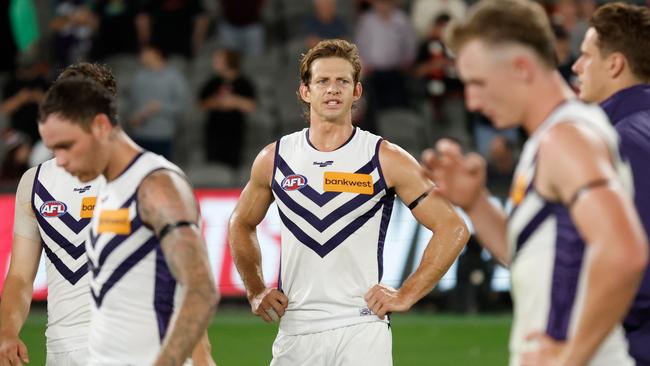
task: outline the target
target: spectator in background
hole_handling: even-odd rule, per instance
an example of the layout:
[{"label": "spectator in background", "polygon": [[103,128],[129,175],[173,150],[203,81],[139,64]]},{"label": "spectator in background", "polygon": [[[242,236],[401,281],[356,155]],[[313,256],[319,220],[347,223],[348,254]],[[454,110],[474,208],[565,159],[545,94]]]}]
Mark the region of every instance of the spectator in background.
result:
[{"label": "spectator in background", "polygon": [[92,46],[92,35],[97,26],[96,19],[84,0],[58,0],[54,2],[54,16],[49,25],[53,35],[54,61],[56,68],[64,67],[75,62],[87,60]]},{"label": "spectator in background", "polygon": [[406,70],[410,68],[415,58],[416,48],[416,38],[407,16],[402,10],[397,7],[397,0],[375,0],[372,4],[372,9],[361,15],[356,31],[356,41],[362,61],[366,79],[364,85],[364,93],[368,93],[368,118],[371,119],[375,112],[384,108],[405,107],[409,105]]},{"label": "spectator in background", "polygon": [[199,98],[201,108],[208,113],[205,125],[204,142],[206,159],[211,162],[220,162],[226,164],[234,169],[240,167],[244,136],[246,115],[251,113],[256,109],[255,91],[252,83],[240,73],[241,63],[241,56],[236,50],[223,49],[215,51],[212,64],[214,75],[202,87]]},{"label": "spectator in background", "polygon": [[121,0],[97,0],[93,6],[93,11],[96,18],[97,28],[92,50],[92,58],[98,60],[105,60],[110,57],[122,55],[136,55],[138,51],[138,39],[141,37],[133,37],[137,33],[135,20],[140,8],[135,1]]},{"label": "spectator in background", "polygon": [[6,1],[0,8],[0,55],[3,55],[0,58],[0,85],[4,84],[5,79],[14,72],[16,66],[15,62],[18,51],[18,48],[14,36],[10,15],[9,7]]},{"label": "spectator in background", "polygon": [[411,10],[411,20],[418,38],[422,40],[427,38],[430,34],[431,24],[431,20],[437,18],[443,14],[447,14],[451,19],[456,20],[462,19],[466,11],[467,7],[465,1],[461,0],[414,0]]},{"label": "spectator in background", "polygon": [[517,160],[515,148],[515,143],[502,135],[497,135],[491,140],[487,164],[487,186],[489,190],[494,196],[498,197],[501,202],[505,203],[508,197],[513,176]]},{"label": "spectator in background", "polygon": [[136,17],[136,24],[141,45],[152,44],[158,45],[165,54],[179,56],[183,59],[188,59],[193,57],[203,45],[209,24],[209,18],[203,7],[201,0],[145,0],[143,7],[143,12]]},{"label": "spectator in background", "polygon": [[309,49],[313,47],[319,42],[324,39],[343,39],[348,37],[347,28],[341,17],[337,15],[336,6],[336,0],[314,0],[314,14],[308,16],[305,22],[305,32],[306,30],[305,46]]},{"label": "spectator in background", "polygon": [[10,120],[9,127],[27,135],[32,143],[41,139],[38,130],[38,105],[42,98],[48,86],[48,82],[45,76],[47,73],[47,68],[43,63],[38,60],[36,55],[32,53],[22,53],[19,57],[17,61],[18,66],[15,73],[8,81],[3,90],[2,94],[4,99],[0,105],[0,112]]},{"label": "spectator in background", "polygon": [[145,149],[170,159],[172,153],[174,136],[188,105],[189,88],[183,75],[167,62],[167,55],[159,48],[155,46],[146,46],[141,49],[140,58],[143,68],[137,72],[128,90],[127,109],[128,123],[131,128],[131,135],[136,143]]},{"label": "spectator in background", "polygon": [[427,39],[420,44],[415,67],[415,76],[423,81],[427,95],[431,103],[432,114],[433,118],[432,123],[436,133],[442,136],[451,137],[468,149],[471,138],[469,137],[467,112],[464,103],[463,85],[458,78],[454,62],[442,40],[445,30],[451,19],[447,13],[441,13],[431,23]]},{"label": "spectator in background", "polygon": [[567,83],[575,89],[576,80],[575,79],[575,75],[572,70],[573,63],[576,61],[576,57],[572,53],[571,49],[570,36],[562,26],[555,24],[552,27],[556,39],[555,46],[555,50],[558,66],[558,70]]},{"label": "spectator in background", "polygon": [[264,49],[265,36],[264,29],[262,22],[262,10],[266,0],[220,0],[223,17],[223,20],[219,28],[219,36],[220,45],[226,48],[238,50],[242,54],[248,57],[252,57],[260,55]]},{"label": "spectator in background", "polygon": [[3,134],[0,140],[5,146],[6,153],[0,166],[0,187],[5,188],[15,188],[22,175],[29,167],[29,157],[31,149],[31,144],[27,135],[11,130]]}]

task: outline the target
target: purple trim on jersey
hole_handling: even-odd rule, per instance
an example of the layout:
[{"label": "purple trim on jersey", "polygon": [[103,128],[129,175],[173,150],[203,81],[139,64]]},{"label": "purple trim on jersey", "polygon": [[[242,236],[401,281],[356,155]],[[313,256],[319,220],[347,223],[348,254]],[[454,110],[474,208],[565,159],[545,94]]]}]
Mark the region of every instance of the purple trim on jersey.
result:
[{"label": "purple trim on jersey", "polygon": [[[351,135],[342,145],[331,151],[335,151],[338,150],[342,148],[352,141],[353,138],[356,134],[357,128],[353,126],[353,130]],[[311,142],[309,137],[309,133],[310,129],[308,127],[305,134],[305,137],[307,142],[314,150],[322,152],[314,146]]]},{"label": "purple trim on jersey", "polygon": [[176,287],[176,282],[168,266],[160,245],[156,246],[156,257],[154,306],[156,312],[160,341],[162,342],[166,334],[172,314],[174,310],[174,299]]},{"label": "purple trim on jersey", "polygon": [[37,168],[32,186],[31,197],[31,204],[35,217],[38,217],[40,214],[39,209],[35,206],[34,202],[35,200],[36,188],[38,181],[38,176],[39,176],[42,165],[42,163],[37,166]]},{"label": "purple trim on jersey", "polygon": [[[61,275],[67,281],[74,286],[80,279],[84,277],[88,271],[89,267],[87,263],[81,266],[75,271],[73,271],[67,266],[63,262],[45,243],[42,243],[45,252],[50,261],[55,268]],[[82,247],[83,250],[83,244]]]},{"label": "purple trim on jersey", "polygon": [[393,190],[389,189],[386,194],[386,196],[382,198],[384,201],[384,206],[382,212],[382,218],[380,223],[378,243],[377,251],[378,271],[378,281],[380,282],[382,278],[383,274],[383,254],[385,239],[392,212],[394,201],[395,194]]},{"label": "purple trim on jersey", "polygon": [[538,212],[521,231],[516,241],[516,248],[515,253],[519,252],[524,244],[530,237],[540,226],[553,212],[551,205],[547,203],[541,208]]},{"label": "purple trim on jersey", "polygon": [[337,221],[354,210],[370,200],[382,191],[381,184],[379,181],[375,182],[373,190],[378,193],[374,195],[358,194],[352,199],[337,208],[321,220],[310,211],[303,206],[297,203],[274,181],[272,189],[278,199],[284,203],[291,211],[305,219],[308,223],[321,233],[324,231]]},{"label": "purple trim on jersey", "polygon": [[[620,91],[614,94],[601,104],[621,138],[619,149],[622,157],[629,162],[632,169],[635,189],[634,199],[637,210],[646,232],[650,234],[650,191],[646,188],[650,186],[650,171],[647,167],[650,156],[650,84],[640,84]],[[646,270],[637,294],[629,311],[623,323],[629,343],[630,355],[634,358],[638,365],[650,366],[650,311],[650,264]]]},{"label": "purple trim on jersey", "polygon": [[[308,184],[298,191],[300,192],[320,207],[322,207],[340,194],[342,192],[327,192],[319,193],[310,186]],[[288,165],[281,156],[278,155],[276,162],[277,167],[285,177],[296,174]],[[354,172],[360,174],[370,174],[374,169],[372,160]],[[275,182],[275,177],[273,177],[273,182]]]},{"label": "purple trim on jersey", "polygon": [[383,138],[380,138],[377,142],[375,148],[375,153],[372,158],[371,161],[376,168],[378,172],[379,177],[379,181],[384,186],[381,188],[388,188],[387,183],[386,183],[379,159],[379,152]]},{"label": "purple trim on jersey", "polygon": [[[68,212],[59,217],[52,219],[57,219],[61,220],[64,224],[74,232],[78,234],[87,226],[90,221],[89,217],[77,220]],[[39,196],[44,202],[51,201],[57,201],[40,182],[37,175],[35,182],[33,193]],[[32,200],[32,206],[35,211],[37,219],[43,219],[43,217],[35,206],[33,198]]]},{"label": "purple trim on jersey", "polygon": [[281,210],[278,209],[279,214],[282,221],[285,226],[300,242],[308,247],[318,254],[321,258],[325,256],[337,247],[354,233],[369,220],[373,217],[376,213],[385,203],[382,199],[376,205],[367,212],[362,214],[322,245],[308,235],[303,231],[293,222],[283,214]]},{"label": "purple trim on jersey", "polygon": [[96,294],[95,290],[91,287],[91,294],[96,304],[97,308],[101,307],[104,297],[113,286],[130,270],[152,251],[159,247],[159,243],[156,237],[153,236],[148,240],[128,257],[117,267],[103,285],[100,290],[99,294]]},{"label": "purple trim on jersey", "polygon": [[553,268],[550,304],[546,333],[551,337],[557,340],[566,340],[574,303],[576,297],[584,253],[585,245],[574,224],[566,207],[560,204],[547,204],[552,206],[556,220],[557,232],[555,242],[555,258]]},{"label": "purple trim on jersey", "polygon": [[139,159],[143,156],[146,151],[140,151],[128,164],[116,177],[111,180],[114,181],[116,180],[126,173]]}]

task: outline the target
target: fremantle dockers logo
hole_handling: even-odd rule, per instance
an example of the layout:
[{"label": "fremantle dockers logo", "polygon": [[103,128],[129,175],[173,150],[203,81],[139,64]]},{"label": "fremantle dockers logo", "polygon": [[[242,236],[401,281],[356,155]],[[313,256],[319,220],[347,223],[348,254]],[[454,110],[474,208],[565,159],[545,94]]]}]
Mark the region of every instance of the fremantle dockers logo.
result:
[{"label": "fremantle dockers logo", "polygon": [[59,217],[63,215],[67,212],[67,207],[65,203],[58,201],[47,201],[41,205],[39,211],[42,216],[46,218]]},{"label": "fremantle dockers logo", "polygon": [[292,191],[301,189],[307,185],[307,179],[304,175],[296,174],[285,177],[281,183],[281,187],[286,191]]}]

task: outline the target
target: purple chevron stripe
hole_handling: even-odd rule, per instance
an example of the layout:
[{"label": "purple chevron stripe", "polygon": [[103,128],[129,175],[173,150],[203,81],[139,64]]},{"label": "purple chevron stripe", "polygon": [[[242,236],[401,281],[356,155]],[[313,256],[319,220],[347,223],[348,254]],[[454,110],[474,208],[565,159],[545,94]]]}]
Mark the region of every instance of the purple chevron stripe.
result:
[{"label": "purple chevron stripe", "polygon": [[549,216],[552,212],[552,208],[549,204],[545,204],[538,212],[522,230],[517,238],[516,243],[516,253],[521,249],[523,245],[530,237]]},{"label": "purple chevron stripe", "polygon": [[165,336],[167,331],[172,314],[174,310],[174,298],[176,287],[176,282],[170,271],[161,248],[158,244],[156,248],[156,274],[155,283],[154,306],[158,323],[159,335],[161,343]]},{"label": "purple chevron stripe", "polygon": [[377,192],[374,196],[361,194],[357,195],[352,199],[339,207],[321,220],[310,211],[290,198],[290,196],[277,184],[273,184],[272,190],[276,194],[277,198],[283,202],[288,208],[296,214],[302,217],[311,225],[321,233],[338,220],[374,197],[381,192],[380,188],[381,184],[377,181],[374,186],[374,191]]},{"label": "purple chevron stripe", "polygon": [[122,262],[114,271],[101,288],[99,294],[94,293],[96,292],[91,287],[91,294],[97,307],[101,307],[104,298],[110,289],[129,271],[139,262],[159,245],[157,238],[152,236],[152,237]]},{"label": "purple chevron stripe", "polygon": [[313,239],[303,231],[293,222],[283,214],[281,210],[278,209],[280,217],[286,228],[290,230],[295,237],[303,244],[310,248],[322,258],[337,247],[375,215],[385,202],[380,201],[366,213],[358,217],[339,232],[322,245]]},{"label": "purple chevron stripe", "polygon": [[63,262],[48,246],[42,243],[45,252],[50,261],[54,266],[57,271],[73,286],[88,272],[88,265],[83,265],[75,271],[73,271],[67,266]]},{"label": "purple chevron stripe", "polygon": [[378,281],[380,282],[382,278],[383,274],[383,254],[385,239],[392,212],[395,194],[395,192],[391,189],[387,191],[387,195],[382,198],[384,201],[384,207],[382,211],[382,218],[380,222],[379,234],[377,251],[378,269]]},{"label": "purple chevron stripe", "polygon": [[36,215],[36,217],[38,224],[45,234],[68,254],[73,258],[77,259],[82,256],[85,252],[85,248],[83,242],[77,246],[72,243],[48,223],[47,220],[39,215]]},{"label": "purple chevron stripe", "polygon": [[[340,194],[340,192],[324,192],[320,194],[310,186],[308,185],[298,191],[311,200],[320,207],[322,207]],[[276,155],[275,163],[277,167],[285,177],[291,175],[296,174],[288,165],[280,155]],[[374,169],[373,161],[371,160],[355,172],[359,174],[370,174]],[[273,184],[277,184],[274,177],[273,179]]]},{"label": "purple chevron stripe", "polygon": [[[97,266],[96,273],[94,270],[94,275],[97,276],[108,256],[121,244],[131,236],[127,235],[115,235],[103,248],[98,259],[98,263],[92,263]],[[131,231],[132,233],[139,229],[143,225],[138,215],[131,222]]]},{"label": "purple chevron stripe", "polygon": [[[88,218],[77,220],[68,212],[57,218],[60,220],[75,233],[78,234],[83,230],[90,221],[90,219]],[[36,179],[34,190],[34,194],[38,195],[44,202],[51,201],[56,201],[56,197],[55,199],[40,182]],[[42,218],[38,208],[36,207],[32,198],[32,204],[37,218]]]}]

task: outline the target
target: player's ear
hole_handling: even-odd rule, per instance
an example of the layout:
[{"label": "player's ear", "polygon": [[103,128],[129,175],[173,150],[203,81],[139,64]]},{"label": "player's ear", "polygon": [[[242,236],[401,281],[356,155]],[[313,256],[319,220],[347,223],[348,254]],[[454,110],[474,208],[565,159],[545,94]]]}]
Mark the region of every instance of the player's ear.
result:
[{"label": "player's ear", "polygon": [[625,69],[627,65],[627,61],[625,57],[622,53],[618,52],[612,52],[607,58],[608,72],[611,78],[616,78],[620,76]]},{"label": "player's ear", "polygon": [[91,123],[91,133],[97,138],[103,138],[107,137],[110,133],[112,129],[112,125],[110,121],[106,115],[102,113],[96,115]]},{"label": "player's ear", "polygon": [[362,84],[359,82],[357,82],[354,89],[353,96],[353,100],[356,101],[360,99],[362,94],[363,90]]},{"label": "player's ear", "polygon": [[310,91],[308,86],[301,82],[299,89],[299,93],[302,100],[306,103],[310,103]]},{"label": "player's ear", "polygon": [[532,79],[533,75],[533,71],[530,58],[523,56],[515,56],[512,62],[512,69],[515,74],[516,78],[524,82],[528,82]]}]

